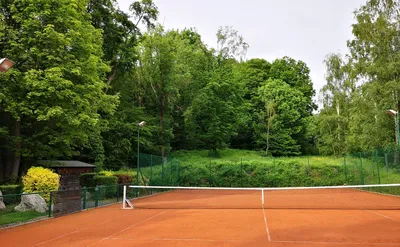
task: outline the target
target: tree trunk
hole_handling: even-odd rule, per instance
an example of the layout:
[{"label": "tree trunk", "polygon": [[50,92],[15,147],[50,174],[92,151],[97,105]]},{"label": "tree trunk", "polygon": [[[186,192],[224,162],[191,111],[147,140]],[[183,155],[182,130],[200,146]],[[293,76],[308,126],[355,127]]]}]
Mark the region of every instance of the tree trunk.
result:
[{"label": "tree trunk", "polygon": [[15,147],[13,160],[12,164],[12,168],[10,176],[12,182],[16,182],[17,181],[20,167],[21,155],[21,124],[19,120],[16,120],[15,123],[14,129]]}]

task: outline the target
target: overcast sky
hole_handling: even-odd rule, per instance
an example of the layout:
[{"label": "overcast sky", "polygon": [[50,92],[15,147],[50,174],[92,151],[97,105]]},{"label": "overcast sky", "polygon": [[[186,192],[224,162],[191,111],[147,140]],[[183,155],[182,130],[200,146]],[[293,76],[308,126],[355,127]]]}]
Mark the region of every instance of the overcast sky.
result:
[{"label": "overcast sky", "polygon": [[[161,13],[158,21],[168,29],[182,29],[186,27],[195,27],[205,43],[210,47],[216,48],[216,32],[220,26],[231,26],[239,32],[250,46],[246,58],[263,58],[271,62],[277,58],[288,56],[303,61],[309,66],[314,87],[317,93],[325,83],[325,69],[323,61],[327,54],[336,52],[347,53],[346,41],[352,38],[351,26],[354,22],[353,12],[367,1],[365,0],[229,0],[153,0]],[[133,0],[118,0],[120,8],[126,12]]]}]

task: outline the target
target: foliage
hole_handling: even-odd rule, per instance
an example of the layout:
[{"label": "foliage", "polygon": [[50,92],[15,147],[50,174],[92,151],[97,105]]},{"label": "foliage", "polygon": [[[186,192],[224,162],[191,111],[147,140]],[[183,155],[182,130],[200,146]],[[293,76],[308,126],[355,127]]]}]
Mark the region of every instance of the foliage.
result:
[{"label": "foliage", "polygon": [[114,175],[112,171],[104,170],[102,171],[101,172],[100,170],[99,175],[104,176],[113,176]]},{"label": "foliage", "polygon": [[83,187],[95,187],[96,185],[94,179],[95,176],[97,176],[97,173],[82,173],[84,174],[80,174],[80,179],[79,177],[80,182],[80,186]]},{"label": "foliage", "polygon": [[[17,194],[21,194],[22,192],[22,186],[20,185],[0,185],[0,191],[1,191],[3,195],[3,200],[6,205],[11,204],[15,204],[19,202],[20,200],[20,196]],[[18,196],[4,196],[5,195],[16,195]]]},{"label": "foliage", "polygon": [[118,180],[118,178],[114,176],[110,176],[98,175],[96,176],[94,176],[94,182],[96,186],[99,185],[105,185],[103,186],[112,185],[116,185]]},{"label": "foliage", "polygon": [[133,178],[131,175],[127,174],[115,174],[114,176],[118,178],[118,184],[124,185],[128,184],[132,184]]},{"label": "foliage", "polygon": [[[41,167],[31,167],[27,172],[27,174],[22,178],[23,186],[23,191],[28,193],[35,192],[40,192],[55,191],[59,189],[60,183],[60,176],[49,169]],[[49,202],[51,196],[46,192],[43,196],[46,202]]]}]

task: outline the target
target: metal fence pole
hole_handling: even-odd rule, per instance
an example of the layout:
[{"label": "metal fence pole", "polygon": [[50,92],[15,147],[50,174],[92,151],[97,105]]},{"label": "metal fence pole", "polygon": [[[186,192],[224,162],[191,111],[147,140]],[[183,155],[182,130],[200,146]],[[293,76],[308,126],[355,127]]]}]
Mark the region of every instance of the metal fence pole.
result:
[{"label": "metal fence pole", "polygon": [[244,174],[243,173],[243,168],[242,159],[241,157],[240,171],[240,179],[241,187],[243,187],[243,178]]},{"label": "metal fence pole", "polygon": [[150,155],[150,177],[149,184],[152,185],[152,181],[151,183],[152,179],[152,173],[153,159],[153,155]]},{"label": "metal fence pole", "polygon": [[307,172],[309,176],[310,174],[310,170],[311,172],[310,165],[310,158],[308,155],[308,169]]},{"label": "metal fence pole", "polygon": [[385,159],[386,171],[388,174],[388,156],[386,152],[385,154]]},{"label": "metal fence pole", "polygon": [[83,199],[82,204],[82,209],[85,210],[86,208],[86,191],[87,191],[86,187],[83,187],[82,192],[83,194],[82,195]]},{"label": "metal fence pole", "polygon": [[364,177],[363,166],[362,153],[360,153],[360,165],[361,179],[361,184],[363,185],[365,184]]},{"label": "metal fence pole", "polygon": [[50,193],[49,204],[48,213],[48,217],[51,217],[52,215],[52,210],[53,206],[52,205],[53,201],[52,197],[53,193],[51,191]]},{"label": "metal fence pole", "polygon": [[273,158],[274,172],[274,176],[273,183],[274,187],[277,187],[276,180],[276,160],[277,159]]},{"label": "metal fence pole", "polygon": [[378,179],[378,181],[379,185],[381,183],[380,172],[380,167],[378,159],[378,151],[376,150],[375,154],[375,158],[377,169]]},{"label": "metal fence pole", "polygon": [[95,207],[98,207],[99,199],[99,188],[97,185],[95,188]]},{"label": "metal fence pole", "polygon": [[164,159],[163,156],[161,161],[163,162],[161,162],[162,168],[162,185],[164,185]]},{"label": "metal fence pole", "polygon": [[348,182],[348,175],[347,168],[346,159],[346,155],[344,155],[344,164],[345,178],[347,184]]}]

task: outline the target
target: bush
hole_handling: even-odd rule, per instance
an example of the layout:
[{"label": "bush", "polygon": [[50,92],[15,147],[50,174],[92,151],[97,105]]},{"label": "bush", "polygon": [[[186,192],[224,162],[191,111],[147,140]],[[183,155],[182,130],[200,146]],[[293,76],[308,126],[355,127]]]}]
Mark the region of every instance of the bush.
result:
[{"label": "bush", "polygon": [[112,176],[115,174],[111,171],[104,170],[104,171],[99,172],[99,175],[104,176]]},{"label": "bush", "polygon": [[132,184],[133,178],[132,179],[131,175],[127,174],[117,174],[113,176],[117,177],[118,181],[117,180],[118,184],[123,184],[121,185],[128,184]]},{"label": "bush", "polygon": [[[23,191],[28,193],[37,192],[53,191],[58,190],[60,183],[60,176],[49,169],[41,167],[31,167],[27,172],[27,173],[22,179],[23,184],[24,186]],[[43,195],[43,197],[47,203],[50,198],[49,192]]]},{"label": "bush", "polygon": [[118,185],[117,180],[118,182],[118,178],[114,176],[107,176],[97,175],[99,176],[95,176],[94,179],[96,186],[100,186],[100,190],[99,195],[100,193],[100,198],[98,199],[107,198],[111,198],[116,196],[117,189]]},{"label": "bush", "polygon": [[[3,198],[3,200],[6,205],[11,204],[16,204],[20,202],[20,195],[18,195],[22,193],[22,186],[20,185],[0,185],[0,191],[1,191],[4,197]],[[5,195],[10,195],[13,194],[17,196],[4,196]]]},{"label": "bush", "polygon": [[96,185],[95,180],[94,182],[94,177],[97,176],[97,173],[84,173],[80,175],[80,186],[83,187],[95,187]]}]

